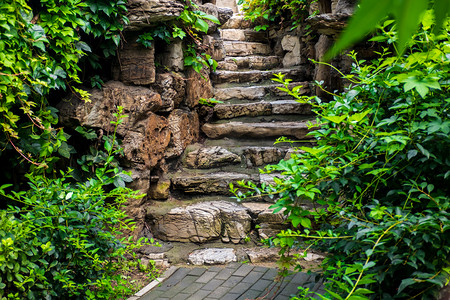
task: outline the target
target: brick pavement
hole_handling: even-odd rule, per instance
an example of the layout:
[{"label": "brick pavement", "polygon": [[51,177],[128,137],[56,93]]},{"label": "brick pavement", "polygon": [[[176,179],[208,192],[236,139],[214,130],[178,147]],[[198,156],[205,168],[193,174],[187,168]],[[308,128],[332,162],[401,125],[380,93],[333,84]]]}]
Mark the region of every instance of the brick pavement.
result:
[{"label": "brick pavement", "polygon": [[235,300],[256,299],[263,296],[265,300],[285,300],[296,294],[298,286],[309,287],[311,291],[315,291],[320,293],[324,293],[322,284],[314,282],[315,276],[304,273],[297,273],[284,278],[280,281],[276,280],[277,274],[277,269],[246,264],[232,263],[225,267],[219,267],[215,266],[207,268],[198,267],[196,268],[189,268],[181,267],[177,269],[166,279],[142,296],[134,298],[142,300]]}]

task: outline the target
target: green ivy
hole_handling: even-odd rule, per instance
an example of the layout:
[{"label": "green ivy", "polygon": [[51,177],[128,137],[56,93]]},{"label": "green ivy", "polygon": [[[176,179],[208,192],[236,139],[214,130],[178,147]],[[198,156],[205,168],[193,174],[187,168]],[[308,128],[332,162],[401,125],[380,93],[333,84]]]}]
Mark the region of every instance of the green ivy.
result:
[{"label": "green ivy", "polygon": [[[124,14],[126,10],[124,1],[118,0],[85,1],[77,0],[40,0],[41,9],[33,13],[26,0],[5,0],[0,3],[0,129],[3,134],[0,138],[0,146],[13,148],[26,160],[32,163],[38,168],[46,168],[57,160],[55,154],[60,147],[68,148],[66,141],[67,137],[61,130],[54,128],[57,122],[56,110],[48,105],[47,95],[53,90],[70,88],[75,92],[80,91],[72,86],[81,83],[78,75],[80,68],[78,64],[81,58],[91,52],[91,47],[80,38],[82,34],[96,38],[100,41],[105,56],[113,54],[120,41],[120,31],[127,20]],[[100,66],[96,61],[96,55],[90,54],[88,59],[96,66]],[[85,100],[87,95],[80,95]],[[66,156],[66,151],[61,155]]]},{"label": "green ivy", "polygon": [[[275,185],[259,187],[251,183],[241,184],[275,198],[277,202],[271,207],[278,211],[284,210],[295,229],[285,231],[268,242],[285,248],[298,247],[307,250],[312,247],[329,253],[322,265],[327,293],[320,299],[435,299],[438,290],[446,284],[450,277],[450,212],[449,184],[450,170],[449,150],[450,146],[450,42],[449,27],[437,34],[433,33],[433,13],[429,10],[421,19],[421,31],[414,35],[406,54],[400,57],[384,49],[379,58],[370,62],[358,60],[355,52],[350,54],[354,61],[352,74],[343,76],[350,84],[343,94],[333,94],[333,101],[323,102],[318,98],[298,95],[299,87],[288,89],[289,81],[278,75],[276,81],[285,85],[282,89],[301,102],[310,104],[317,115],[310,134],[317,144],[314,148],[297,147],[290,159],[266,167],[265,172],[280,174]],[[381,36],[389,39],[395,35],[388,21]],[[309,203],[313,205],[312,210],[304,207]],[[236,195],[242,199],[247,195]]]}]

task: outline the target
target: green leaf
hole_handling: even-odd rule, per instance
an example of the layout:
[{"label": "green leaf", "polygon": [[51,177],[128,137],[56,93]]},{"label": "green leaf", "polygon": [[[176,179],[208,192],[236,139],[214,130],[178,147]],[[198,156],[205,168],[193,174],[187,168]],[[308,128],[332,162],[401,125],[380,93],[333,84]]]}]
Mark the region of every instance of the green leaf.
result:
[{"label": "green leaf", "polygon": [[195,21],[194,27],[196,30],[201,31],[207,34],[209,27],[207,23],[207,22],[199,18],[197,18],[196,23]]},{"label": "green leaf", "polygon": [[446,18],[450,13],[450,1],[446,0],[435,0],[434,3],[434,12],[436,21],[436,25],[433,30],[436,35],[443,26]]},{"label": "green leaf", "polygon": [[392,0],[361,0],[359,7],[355,12],[353,16],[350,20],[346,28],[338,40],[329,51],[325,55],[324,60],[328,60],[335,56],[340,52],[361,39],[375,28],[377,24],[387,16],[392,10],[393,4]]},{"label": "green leaf", "polygon": [[398,288],[397,294],[399,294],[407,287],[413,284],[417,283],[414,279],[410,278],[406,278],[408,279],[403,279],[401,282],[401,283]]},{"label": "green leaf", "polygon": [[337,124],[341,123],[344,119],[346,119],[348,115],[345,115],[341,116],[323,116],[324,119],[325,117],[325,119]]},{"label": "green leaf", "polygon": [[428,5],[428,1],[422,0],[404,0],[399,2],[399,4],[396,8],[395,13],[398,36],[397,45],[399,54],[403,53],[406,47],[408,41],[410,40],[420,21],[420,15],[426,11]]}]

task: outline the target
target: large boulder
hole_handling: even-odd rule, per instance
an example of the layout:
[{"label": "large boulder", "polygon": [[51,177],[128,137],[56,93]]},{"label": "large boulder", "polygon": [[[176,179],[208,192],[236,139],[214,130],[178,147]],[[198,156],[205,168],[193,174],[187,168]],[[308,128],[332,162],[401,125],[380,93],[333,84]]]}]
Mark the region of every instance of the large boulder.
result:
[{"label": "large boulder", "polygon": [[168,73],[156,74],[156,82],[152,87],[161,95],[162,103],[162,107],[160,111],[165,111],[163,112],[171,111],[179,106],[185,96],[186,85],[184,75],[174,72]]},{"label": "large boulder", "polygon": [[199,137],[199,121],[198,114],[194,111],[187,111],[179,109],[176,109],[169,115],[168,120],[169,127],[171,135],[169,147],[167,149],[165,155],[166,158],[171,158],[175,156],[180,156],[188,145],[193,143],[197,141]]},{"label": "large boulder", "polygon": [[150,226],[155,237],[165,241],[194,242],[205,242],[213,240],[221,239],[228,242],[239,243],[245,239],[251,228],[251,218],[246,208],[234,203],[223,201],[212,201],[195,204],[185,207],[176,207],[167,212],[156,212],[149,209],[147,217],[150,221]]},{"label": "large boulder", "polygon": [[180,16],[184,9],[184,5],[181,1],[165,0],[128,0],[127,4],[128,12],[127,16],[129,20],[129,24],[124,28],[129,31],[150,27],[156,24],[154,23],[172,20]]}]

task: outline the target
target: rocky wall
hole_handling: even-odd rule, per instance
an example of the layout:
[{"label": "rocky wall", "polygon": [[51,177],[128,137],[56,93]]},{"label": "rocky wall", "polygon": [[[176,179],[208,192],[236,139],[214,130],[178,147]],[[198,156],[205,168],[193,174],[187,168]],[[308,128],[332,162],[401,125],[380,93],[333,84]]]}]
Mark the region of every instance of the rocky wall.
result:
[{"label": "rocky wall", "polygon": [[[197,142],[199,138],[199,127],[198,104],[199,98],[212,98],[212,86],[209,78],[210,70],[204,69],[201,74],[184,68],[183,43],[180,39],[173,39],[170,44],[156,43],[148,49],[135,41],[151,27],[178,18],[184,9],[184,2],[173,0],[129,0],[127,4],[129,23],[125,28],[121,44],[117,52],[117,58],[111,66],[103,66],[104,70],[111,69],[110,81],[105,82],[101,89],[86,89],[90,94],[90,102],[81,101],[77,95],[71,95],[57,106],[60,112],[60,121],[63,125],[74,127],[80,125],[107,133],[112,132],[113,128],[110,123],[117,106],[122,106],[127,117],[119,127],[117,133],[122,140],[124,151],[124,164],[133,174],[132,188],[140,190],[148,196],[142,200],[127,205],[128,213],[137,219],[142,230],[146,203],[150,198],[163,199],[168,197],[168,183],[164,175],[170,167],[170,162],[178,159],[188,145]],[[200,9],[217,17],[224,24],[232,14],[231,9],[219,9],[211,3],[200,5]],[[220,55],[211,36],[205,36],[204,47],[216,56]],[[210,26],[209,34],[214,34],[218,27]]]}]

